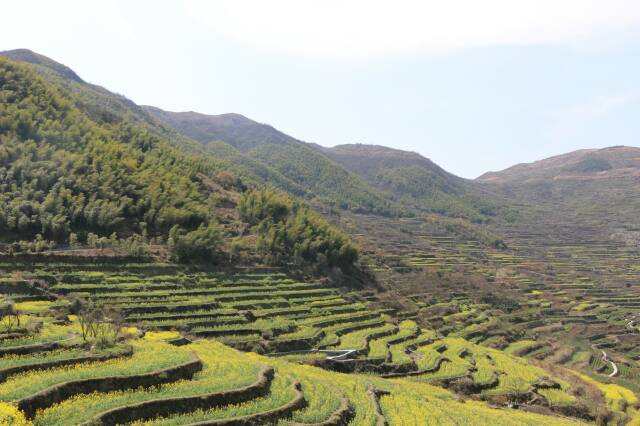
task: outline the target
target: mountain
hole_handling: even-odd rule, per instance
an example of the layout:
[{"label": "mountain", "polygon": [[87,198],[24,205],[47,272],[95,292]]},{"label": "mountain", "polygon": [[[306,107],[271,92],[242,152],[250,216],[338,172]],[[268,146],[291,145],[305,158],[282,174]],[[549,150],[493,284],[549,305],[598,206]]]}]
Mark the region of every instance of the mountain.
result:
[{"label": "mountain", "polygon": [[640,226],[637,213],[640,208],[640,148],[620,146],[601,149],[585,149],[526,164],[520,164],[499,172],[490,172],[479,177],[476,181],[490,186],[521,205],[521,222],[513,223],[521,231],[543,234],[548,238],[575,239],[578,235],[582,240],[601,239],[640,240],[637,230]]},{"label": "mountain", "polygon": [[[356,260],[357,252],[346,235],[298,200],[287,195],[259,189],[257,180],[243,181],[234,171],[233,164],[212,154],[198,143],[169,130],[132,102],[123,97],[86,83],[74,73],[62,72],[66,67],[32,53],[21,51],[19,56],[37,63],[11,61],[12,52],[0,56],[0,241],[6,251],[40,251],[58,246],[88,245],[93,248],[122,247],[139,256],[142,246],[163,246],[182,260],[210,259],[217,253],[229,249],[235,255],[242,251],[277,263],[295,261],[348,267]],[[229,248],[231,238],[235,248]]]},{"label": "mountain", "polygon": [[348,144],[328,148],[314,145],[315,148],[348,170],[362,177],[374,187],[392,194],[405,205],[412,205],[421,210],[452,216],[462,216],[482,223],[495,214],[499,205],[504,204],[481,185],[449,173],[433,162],[417,153],[395,149],[377,145],[357,144]]},{"label": "mountain", "polygon": [[74,81],[78,83],[85,83],[72,69],[49,58],[43,55],[39,54],[27,49],[17,49],[13,50],[0,52],[0,55],[15,61],[26,62],[37,66],[41,69],[52,71],[56,73],[62,78]]},{"label": "mountain", "polygon": [[390,170],[405,169],[420,169],[430,181],[442,191],[452,193],[460,191],[465,183],[463,179],[449,173],[428,159],[414,152],[400,150],[377,145],[357,144],[346,144],[328,148],[317,145],[313,146],[331,159],[351,171],[363,177],[369,181],[378,184],[391,183],[392,179],[385,178],[385,174]]},{"label": "mountain", "polygon": [[[389,198],[371,188],[362,180],[332,163],[324,157],[318,156],[311,150],[277,152],[277,138],[267,139],[270,143],[266,149],[260,138],[253,145],[260,145],[262,152],[251,155],[238,149],[232,143],[222,142],[215,136],[206,145],[173,128],[178,121],[166,122],[171,114],[167,113],[160,117],[155,117],[162,110],[139,106],[122,95],[112,93],[102,87],[85,82],[67,67],[41,55],[24,49],[0,52],[0,55],[31,64],[38,73],[47,80],[76,95],[74,101],[83,112],[95,121],[112,124],[125,120],[141,126],[163,138],[171,145],[189,154],[200,155],[206,154],[247,183],[252,184],[267,184],[296,196],[302,196],[309,200],[317,200],[317,204],[334,203],[338,206],[356,211],[363,211],[385,214],[398,214],[401,210],[400,206],[392,206]],[[219,122],[232,121],[239,126],[240,131],[235,131],[235,125],[226,127],[220,134],[235,143],[242,149],[247,149],[252,139],[258,137],[254,130],[269,127],[244,119],[235,120],[239,115],[231,114]],[[298,159],[310,156],[313,168],[296,166]],[[283,155],[292,161],[283,165],[279,160]],[[236,140],[228,138],[233,132],[240,135]],[[282,133],[281,139],[292,139]],[[272,133],[281,135],[273,129]]]},{"label": "mountain", "polygon": [[[71,232],[107,234],[114,232],[129,234],[145,230],[152,234],[165,232],[175,225],[194,228],[213,219],[206,207],[207,199],[217,190],[203,178],[203,174],[214,176],[224,166],[214,158],[201,158],[178,151],[169,141],[150,129],[121,117],[119,121],[97,119],[83,107],[93,102],[76,91],[69,91],[52,80],[43,79],[31,66],[0,58],[1,92],[0,136],[1,144],[0,164],[3,170],[2,213],[0,224],[5,231],[18,233],[24,237],[38,234],[59,241],[67,240]],[[85,84],[73,78],[74,84]]]},{"label": "mountain", "polygon": [[[479,184],[451,175],[431,161],[415,153],[373,145],[341,145],[331,149],[298,140],[266,124],[259,123],[238,114],[207,115],[193,112],[171,112],[152,107],[144,107],[146,111],[184,135],[200,142],[218,155],[228,155],[228,148],[221,153],[222,146],[220,142],[233,146],[244,157],[268,166],[282,176],[299,185],[305,194],[317,197],[320,202],[359,212],[371,212],[386,215],[414,215],[423,212],[433,212],[445,215],[465,217],[482,223],[496,212],[495,202]],[[236,154],[236,161],[240,162],[240,156]]]},{"label": "mountain", "polygon": [[168,112],[152,106],[143,107],[152,114],[166,123],[179,132],[205,145],[214,141],[223,141],[233,146],[241,152],[247,152],[263,144],[278,145],[286,145],[295,144],[300,142],[268,125],[259,123],[249,119],[243,115],[232,113],[217,115],[207,115],[191,111],[187,112]]},{"label": "mountain", "polygon": [[[312,148],[307,144],[283,133],[268,125],[259,123],[238,114],[209,115],[192,112],[171,112],[152,107],[144,107],[146,111],[178,132],[201,143],[216,155],[226,156],[230,155],[229,145],[235,151],[233,160],[240,166],[249,163],[258,163],[297,186],[300,191],[295,195],[303,195],[319,204],[330,204],[345,209],[389,215],[403,213],[402,207],[394,203],[390,196],[371,187],[364,179],[348,171]],[[274,180],[265,175],[267,183],[274,184]]]},{"label": "mountain", "polygon": [[640,148],[624,146],[615,146],[602,149],[586,149],[552,157],[531,163],[516,165],[502,171],[485,173],[477,179],[477,181],[503,184],[516,183],[530,184],[536,181],[577,180],[609,179],[614,178],[640,176]]},{"label": "mountain", "polygon": [[73,95],[77,107],[93,121],[111,125],[126,121],[143,127],[173,147],[188,154],[201,156],[207,154],[223,168],[237,176],[245,183],[267,185],[305,199],[323,211],[329,207],[388,216],[411,216],[429,213],[465,218],[481,223],[491,220],[503,202],[487,192],[483,185],[453,176],[429,160],[417,154],[380,147],[360,146],[358,155],[361,161],[355,161],[349,147],[324,148],[298,140],[268,125],[257,122],[238,114],[207,115],[194,112],[171,112],[148,106],[140,106],[123,96],[86,82],[68,67],[36,53],[23,49],[0,54],[32,65],[41,76]]}]

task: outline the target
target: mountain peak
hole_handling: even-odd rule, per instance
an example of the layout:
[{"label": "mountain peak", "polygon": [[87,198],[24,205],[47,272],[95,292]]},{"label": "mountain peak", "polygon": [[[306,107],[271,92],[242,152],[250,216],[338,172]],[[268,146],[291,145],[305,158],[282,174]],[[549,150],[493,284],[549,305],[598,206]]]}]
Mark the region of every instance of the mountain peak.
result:
[{"label": "mountain peak", "polygon": [[429,159],[415,152],[402,150],[380,145],[357,143],[352,144],[343,144],[334,146],[330,148],[325,148],[326,150],[330,150],[334,152],[339,152],[344,154],[351,153],[355,153],[374,156],[397,157],[402,157],[406,159],[411,158],[430,161]]},{"label": "mountain peak", "polygon": [[49,69],[64,78],[75,81],[79,83],[84,83],[84,81],[70,68],[46,56],[40,54],[28,49],[21,48],[10,50],[0,52],[0,55],[16,61],[25,62]]},{"label": "mountain peak", "polygon": [[429,170],[441,176],[458,180],[458,178],[445,171],[431,160],[415,152],[402,150],[379,145],[357,143],[355,144],[345,144],[332,147],[323,147],[315,144],[314,147],[322,152],[328,157],[347,168],[361,175],[368,175],[372,178],[374,174],[379,174],[381,169],[416,167],[426,170]]},{"label": "mountain peak", "polygon": [[207,144],[213,141],[220,140],[233,146],[244,153],[262,144],[269,144],[282,145],[300,142],[295,139],[281,132],[269,125],[257,122],[237,113],[228,113],[216,115],[210,115],[192,111],[180,112],[172,112],[149,106],[142,107],[153,115],[162,120],[181,133],[203,144]]}]

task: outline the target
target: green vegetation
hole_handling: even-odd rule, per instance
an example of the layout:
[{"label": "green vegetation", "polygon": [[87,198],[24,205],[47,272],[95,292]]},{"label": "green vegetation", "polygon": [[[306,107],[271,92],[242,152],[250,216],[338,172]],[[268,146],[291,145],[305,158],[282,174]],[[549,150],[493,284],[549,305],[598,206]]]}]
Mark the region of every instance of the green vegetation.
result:
[{"label": "green vegetation", "polygon": [[[235,229],[219,225],[221,203],[235,203],[245,188],[242,182],[226,171],[227,165],[211,155],[197,155],[184,148],[180,150],[163,134],[154,128],[131,120],[126,116],[97,118],[83,110],[86,93],[65,91],[56,80],[45,80],[26,66],[0,58],[0,187],[0,228],[5,242],[14,242],[9,248],[12,252],[23,251],[40,252],[62,245],[77,248],[120,249],[133,256],[146,255],[151,244],[168,244],[179,261],[211,261],[220,250],[225,233],[236,233]],[[278,262],[300,258],[310,263],[319,262],[318,255],[324,256],[329,265],[349,266],[357,259],[357,251],[348,238],[300,202],[267,191],[265,201],[279,198],[287,201],[285,216],[269,217],[267,212],[262,211],[258,252],[273,250],[272,259]],[[253,221],[251,211],[241,216]],[[257,192],[250,192],[243,200],[253,197]]]},{"label": "green vegetation", "polygon": [[[482,184],[454,177],[419,155],[380,147],[355,145],[327,149],[306,144],[240,116],[197,117],[191,130],[180,117],[146,108],[84,82],[70,70],[43,57],[22,52],[31,66],[0,58],[0,412],[0,423],[58,425],[88,422],[108,410],[134,415],[117,423],[183,424],[251,416],[243,422],[289,424],[321,422],[339,415],[352,425],[395,424],[574,424],[584,421],[608,425],[638,422],[640,294],[636,285],[640,272],[633,190],[626,190],[636,164],[633,149],[615,148],[544,164],[542,173],[520,165],[499,176],[488,175]],[[32,410],[26,401],[56,386],[72,388]],[[162,370],[177,369],[195,362],[199,370],[177,377]],[[241,398],[225,401],[219,393],[250,388]],[[143,416],[132,405],[156,407]],[[111,383],[101,390],[77,383]],[[162,377],[153,387],[142,377]],[[606,203],[623,211],[610,215]],[[547,415],[510,410],[521,407]],[[172,130],[153,117],[168,121]]]},{"label": "green vegetation", "polygon": [[210,225],[206,227],[202,225],[195,230],[185,233],[181,233],[178,225],[176,225],[169,234],[170,242],[173,246],[174,251],[177,259],[183,262],[204,261],[212,260],[215,256],[222,242],[222,236],[219,227]]},{"label": "green vegetation", "polygon": [[42,238],[61,243],[75,241],[86,243],[91,232],[104,237],[116,232],[123,236],[144,233],[150,237],[164,236],[173,226],[194,229],[215,219],[207,206],[213,202],[212,194],[201,191],[201,172],[212,174],[220,167],[214,160],[188,156],[171,147],[167,141],[142,128],[121,121],[110,123],[94,121],[74,106],[81,101],[72,93],[66,92],[39,77],[26,66],[0,58],[0,173],[2,189],[0,223],[3,234],[31,238],[39,234]]},{"label": "green vegetation", "polygon": [[241,175],[262,181],[296,196],[303,196],[314,199],[314,204],[323,208],[328,205],[348,210],[388,215],[401,213],[404,209],[398,204],[392,202],[390,196],[372,187],[356,174],[350,173],[306,144],[278,131],[270,126],[258,123],[237,114],[226,114],[218,116],[212,116],[190,112],[174,113],[147,106],[147,111],[172,127],[178,132],[205,145],[207,151],[233,165],[233,170],[238,170]]},{"label": "green vegetation", "polygon": [[[376,417],[369,391],[371,386],[391,392],[379,399],[389,422],[402,422],[397,410],[412,404],[418,395],[426,396],[432,409],[456,403],[453,391],[475,400],[455,415],[466,417],[478,411],[499,424],[511,424],[501,418],[500,411],[492,411],[482,400],[500,404],[503,397],[510,401],[539,396],[558,409],[577,406],[580,401],[569,394],[572,386],[523,360],[455,337],[444,338],[409,319],[394,325],[384,311],[369,308],[365,302],[349,302],[339,290],[326,288],[319,283],[295,281],[277,269],[222,271],[199,270],[171,264],[153,263],[26,263],[2,261],[0,268],[23,280],[42,279],[49,283],[48,290],[64,298],[56,303],[33,300],[19,303],[23,324],[29,329],[28,336],[10,338],[12,347],[59,341],[62,346],[41,347],[38,353],[0,356],[0,371],[18,368],[0,383],[0,402],[18,401],[56,385],[86,379],[126,378],[176,367],[198,358],[203,368],[190,378],[173,380],[151,387],[131,386],[102,392],[82,391],[48,405],[34,413],[27,411],[34,425],[68,425],[86,422],[108,411],[175,398],[198,397],[254,385],[267,366],[275,367],[274,379],[268,378],[268,392],[249,397],[244,402],[202,407],[186,405],[143,419],[150,424],[180,424],[255,415],[285,408],[303,396],[307,405],[298,405],[288,414],[274,414],[281,424],[324,421],[340,410],[350,408],[351,425],[374,424]],[[239,352],[224,344],[264,352],[317,347],[327,343],[329,352],[344,349],[356,349],[344,362],[361,364],[356,373],[346,374],[329,371],[341,365],[312,350],[309,355],[271,357]],[[550,421],[554,424],[573,424],[568,421],[515,412],[510,418]],[[118,339],[103,339],[101,324],[110,316],[107,333],[115,332]],[[561,388],[536,392],[538,383],[558,383]],[[179,347],[169,344],[183,335],[196,340]],[[319,364],[328,370],[299,363]],[[42,367],[47,362],[65,364]],[[86,356],[110,358],[86,360]],[[85,333],[85,329],[95,329],[96,333]],[[375,374],[393,377],[384,380]],[[43,323],[37,331],[34,324]],[[58,323],[65,316],[65,324]]]},{"label": "green vegetation", "polygon": [[[353,264],[357,260],[358,252],[349,237],[334,227],[330,225],[318,214],[299,202],[284,194],[279,194],[269,191],[251,191],[243,195],[238,205],[241,218],[256,227],[259,237],[257,244],[257,248],[267,260],[275,264],[290,261],[301,261],[346,267]],[[323,260],[318,260],[321,255]]]}]

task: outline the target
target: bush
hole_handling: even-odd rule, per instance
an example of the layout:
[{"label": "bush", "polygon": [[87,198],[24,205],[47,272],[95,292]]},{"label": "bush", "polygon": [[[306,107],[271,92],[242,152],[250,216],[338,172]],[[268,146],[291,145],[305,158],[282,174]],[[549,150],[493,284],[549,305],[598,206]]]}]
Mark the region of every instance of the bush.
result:
[{"label": "bush", "polygon": [[220,230],[217,226],[210,225],[206,226],[203,225],[191,232],[184,233],[178,228],[173,228],[170,234],[173,241],[172,250],[176,259],[182,262],[190,262],[209,261],[214,260],[222,242],[222,234]]}]

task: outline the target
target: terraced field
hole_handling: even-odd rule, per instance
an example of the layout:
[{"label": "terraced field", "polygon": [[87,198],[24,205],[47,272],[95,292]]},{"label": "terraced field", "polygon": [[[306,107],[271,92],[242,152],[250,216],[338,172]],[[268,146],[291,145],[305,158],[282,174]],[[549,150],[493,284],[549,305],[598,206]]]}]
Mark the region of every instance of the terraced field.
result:
[{"label": "terraced field", "polygon": [[640,251],[635,247],[600,234],[591,217],[577,217],[575,225],[562,227],[558,221],[544,220],[525,233],[519,225],[501,228],[507,248],[497,248],[480,240],[466,239],[430,227],[427,220],[346,216],[340,222],[356,237],[366,254],[368,263],[384,290],[370,300],[377,306],[396,306],[422,326],[432,328],[442,335],[461,337],[473,342],[551,365],[561,365],[595,375],[605,381],[613,381],[640,393],[640,326],[638,312],[640,296]]},{"label": "terraced field", "polygon": [[[0,346],[0,411],[36,425],[125,424],[183,425],[188,424],[347,424],[360,425],[487,424],[580,424],[594,413],[582,412],[580,396],[574,396],[574,385],[520,358],[451,335],[446,337],[409,319],[398,323],[386,312],[373,309],[364,301],[320,283],[296,280],[277,270],[196,271],[163,264],[21,264],[8,262],[2,265],[10,291],[3,293],[3,298],[29,296],[16,304],[21,326],[3,330]],[[127,314],[112,343],[82,337],[82,315],[65,314],[79,295],[97,305],[116,307]],[[499,405],[537,406],[538,414],[490,407],[484,400]],[[570,419],[556,416],[570,412],[563,407],[571,407],[581,417]],[[233,347],[263,351],[270,356],[238,351]]]},{"label": "terraced field", "polygon": [[[366,305],[339,291],[316,282],[294,280],[278,270],[235,270],[223,272],[200,272],[178,271],[172,265],[140,264],[124,269],[107,265],[29,265],[29,271],[21,270],[22,265],[3,265],[31,276],[31,280],[6,281],[7,296],[17,301],[30,301],[63,296],[68,299],[80,298],[96,305],[117,309],[125,315],[125,322],[146,330],[179,330],[192,337],[215,337],[229,345],[266,352],[312,348],[319,344],[329,344],[343,334],[364,328],[385,325],[384,310],[369,310]],[[18,294],[21,288],[34,293],[35,287],[40,294]]]}]

